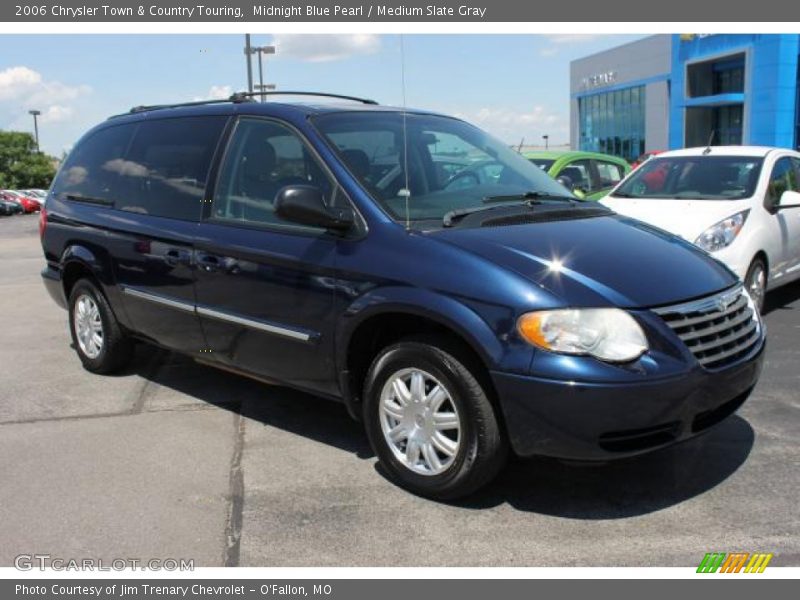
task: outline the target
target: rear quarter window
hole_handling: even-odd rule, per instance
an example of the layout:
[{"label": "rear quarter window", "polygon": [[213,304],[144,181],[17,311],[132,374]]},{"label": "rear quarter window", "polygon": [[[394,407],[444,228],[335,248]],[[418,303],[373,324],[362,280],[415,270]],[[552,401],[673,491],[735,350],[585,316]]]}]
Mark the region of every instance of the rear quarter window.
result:
[{"label": "rear quarter window", "polygon": [[104,128],[90,134],[78,143],[75,148],[71,151],[54,182],[52,188],[54,194],[94,201],[113,202],[119,181],[114,166],[126,153],[134,134],[136,124],[124,124]]}]

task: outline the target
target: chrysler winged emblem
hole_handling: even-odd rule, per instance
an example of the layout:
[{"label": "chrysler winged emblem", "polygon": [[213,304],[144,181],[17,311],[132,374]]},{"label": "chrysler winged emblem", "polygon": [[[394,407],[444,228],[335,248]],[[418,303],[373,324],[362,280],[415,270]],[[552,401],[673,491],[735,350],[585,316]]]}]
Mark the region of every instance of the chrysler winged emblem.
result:
[{"label": "chrysler winged emblem", "polygon": [[716,301],[716,307],[719,312],[724,312],[736,299],[738,295],[738,291],[737,293],[720,296]]}]

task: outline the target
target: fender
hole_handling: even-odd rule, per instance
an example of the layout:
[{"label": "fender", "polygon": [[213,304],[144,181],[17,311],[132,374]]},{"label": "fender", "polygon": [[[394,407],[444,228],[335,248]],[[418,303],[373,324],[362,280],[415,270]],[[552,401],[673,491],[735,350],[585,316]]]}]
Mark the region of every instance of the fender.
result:
[{"label": "fender", "polygon": [[361,407],[351,389],[350,374],[347,368],[348,347],[357,328],[369,318],[388,313],[403,313],[423,317],[446,327],[462,337],[483,362],[487,369],[514,372],[526,372],[532,359],[533,348],[524,344],[503,344],[500,337],[507,338],[507,333],[495,331],[475,310],[454,298],[431,290],[402,286],[389,286],[374,289],[354,301],[342,314],[337,325],[335,337],[335,357],[341,397],[350,415],[358,422],[361,418]]},{"label": "fender", "polygon": [[59,261],[63,273],[70,263],[80,263],[92,272],[98,280],[105,285],[111,284],[103,268],[102,262],[98,259],[95,253],[85,245],[75,243],[67,245],[64,250]]},{"label": "fender", "polygon": [[386,313],[401,312],[427,318],[449,328],[467,340],[473,349],[482,359],[488,368],[493,369],[499,366],[506,352],[497,335],[483,319],[472,309],[453,298],[430,290],[401,286],[391,286],[374,289],[359,298],[344,311],[336,329],[336,347],[337,369],[342,370],[345,366],[348,347],[353,334],[360,324],[371,317]]},{"label": "fender", "polygon": [[112,310],[120,323],[126,327],[130,327],[131,323],[121,301],[120,295],[116,286],[111,267],[107,260],[103,260],[103,256],[107,251],[102,248],[98,248],[99,252],[93,250],[88,244],[70,243],[65,248],[61,256],[59,263],[62,273],[62,288],[66,297],[65,283],[63,277],[69,265],[78,263],[90,271],[101,286],[101,290],[108,300]]}]

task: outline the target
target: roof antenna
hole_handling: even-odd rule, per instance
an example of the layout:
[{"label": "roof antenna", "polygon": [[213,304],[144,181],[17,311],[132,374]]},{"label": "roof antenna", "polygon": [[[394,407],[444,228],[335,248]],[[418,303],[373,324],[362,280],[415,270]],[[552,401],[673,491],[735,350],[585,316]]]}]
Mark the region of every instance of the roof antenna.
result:
[{"label": "roof antenna", "polygon": [[707,145],[702,154],[705,155],[709,154],[711,151],[711,146],[714,139],[716,133],[716,129],[712,129],[712,130],[709,137]]},{"label": "roof antenna", "polygon": [[404,35],[400,33],[401,69],[402,107],[403,150],[403,168],[405,179],[405,187],[398,191],[398,196],[405,198],[405,225],[406,231],[410,231],[410,213],[409,200],[411,195],[409,179],[408,158],[407,124],[405,66]]}]

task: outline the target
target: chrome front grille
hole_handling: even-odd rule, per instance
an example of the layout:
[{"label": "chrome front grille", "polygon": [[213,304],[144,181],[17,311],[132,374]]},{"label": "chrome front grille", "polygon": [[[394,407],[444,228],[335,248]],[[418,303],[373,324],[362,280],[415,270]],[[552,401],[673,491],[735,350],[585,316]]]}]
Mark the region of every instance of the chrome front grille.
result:
[{"label": "chrome front grille", "polygon": [[741,285],[735,288],[695,301],[653,309],[680,338],[702,366],[710,370],[719,369],[735,362],[749,353],[759,341],[761,333],[761,325],[760,318]]}]

